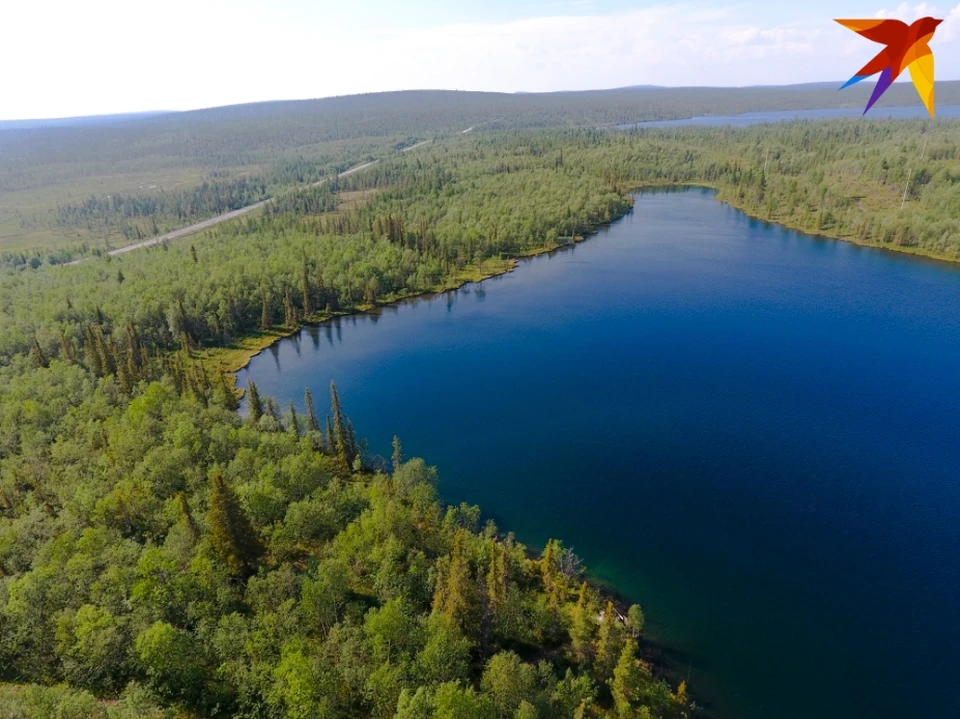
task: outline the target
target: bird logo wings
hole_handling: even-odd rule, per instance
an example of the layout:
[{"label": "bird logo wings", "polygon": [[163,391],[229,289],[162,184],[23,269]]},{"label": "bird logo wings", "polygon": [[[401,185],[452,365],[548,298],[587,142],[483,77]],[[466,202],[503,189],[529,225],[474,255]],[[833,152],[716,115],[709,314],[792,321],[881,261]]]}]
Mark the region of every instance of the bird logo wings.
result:
[{"label": "bird logo wings", "polygon": [[934,118],[934,58],[928,44],[942,20],[924,16],[910,25],[898,20],[888,19],[836,19],[837,22],[870,40],[885,45],[884,49],[879,53],[839,89],[843,89],[880,72],[880,76],[864,112],[866,113],[905,69],[909,68],[912,81],[930,116]]}]

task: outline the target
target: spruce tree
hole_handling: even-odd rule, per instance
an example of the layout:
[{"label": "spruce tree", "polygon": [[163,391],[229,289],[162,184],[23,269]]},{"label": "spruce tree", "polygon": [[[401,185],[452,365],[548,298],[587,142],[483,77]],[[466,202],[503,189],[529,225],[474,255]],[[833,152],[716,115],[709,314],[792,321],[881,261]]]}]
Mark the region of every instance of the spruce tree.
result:
[{"label": "spruce tree", "polygon": [[335,384],[331,381],[331,411],[333,426],[334,451],[338,457],[345,465],[348,471],[352,468],[356,455],[354,442],[351,430],[343,414]]},{"label": "spruce tree", "polygon": [[311,431],[320,432],[320,427],[313,399],[308,387],[305,391],[304,398],[307,416],[308,426]]},{"label": "spruce tree", "polygon": [[265,330],[269,328],[271,324],[270,308],[269,303],[269,298],[266,289],[261,289],[261,302],[260,325],[260,330]]},{"label": "spruce tree", "polygon": [[286,289],[284,296],[284,325],[289,328],[295,327],[297,323],[296,311],[290,294],[289,289]]},{"label": "spruce tree", "polygon": [[303,258],[302,277],[302,284],[301,288],[303,297],[303,311],[305,316],[313,313],[314,309],[311,297],[311,290],[309,276],[309,267],[306,257]]},{"label": "spruce tree", "polygon": [[98,350],[96,339],[92,327],[87,325],[84,330],[84,358],[89,369],[97,376],[102,376],[105,372],[101,360],[101,356]]},{"label": "spruce tree", "polygon": [[218,557],[227,567],[233,576],[246,578],[255,573],[260,560],[264,552],[264,548],[238,498],[231,488],[226,485],[221,474],[217,471],[211,479],[210,506],[208,516],[211,544]]},{"label": "spruce tree", "polygon": [[218,367],[218,380],[224,396],[225,407],[232,411],[237,411],[239,404],[234,387],[234,383],[222,366]]},{"label": "spruce tree", "polygon": [[257,424],[263,415],[263,404],[256,386],[252,380],[248,380],[248,415],[252,423]]},{"label": "spruce tree", "polygon": [[278,428],[283,426],[282,418],[280,408],[278,403],[274,397],[269,396],[263,401],[264,410],[264,414],[269,416],[275,421]]},{"label": "spruce tree", "polygon": [[326,451],[333,454],[335,450],[334,430],[329,416],[326,417],[325,442]]},{"label": "spruce tree", "polygon": [[301,436],[301,429],[300,424],[294,403],[290,399],[288,412],[289,418],[289,423],[288,430],[298,438]]}]

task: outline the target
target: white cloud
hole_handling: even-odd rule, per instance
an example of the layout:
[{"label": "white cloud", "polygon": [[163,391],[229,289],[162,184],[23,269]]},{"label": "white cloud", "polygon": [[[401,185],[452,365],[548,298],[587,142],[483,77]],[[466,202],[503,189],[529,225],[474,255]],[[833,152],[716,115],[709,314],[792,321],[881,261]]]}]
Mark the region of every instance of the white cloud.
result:
[{"label": "white cloud", "polygon": [[[23,30],[6,33],[0,56],[4,74],[0,118],[156,109],[180,109],[268,99],[314,97],[361,92],[417,88],[549,91],[645,84],[722,86],[844,80],[872,56],[875,47],[812,8],[789,21],[758,21],[754,9],[697,2],[660,5],[606,16],[581,5],[554,15],[506,22],[465,23],[406,29],[353,29],[316,20],[298,22],[251,0],[167,0],[161,4],[132,3],[127,0],[96,0],[94,13],[89,4],[64,0],[33,0],[4,7],[4,26]],[[912,19],[928,13],[947,18],[934,39],[939,79],[960,79],[960,4],[948,11],[923,3],[876,13]]]}]

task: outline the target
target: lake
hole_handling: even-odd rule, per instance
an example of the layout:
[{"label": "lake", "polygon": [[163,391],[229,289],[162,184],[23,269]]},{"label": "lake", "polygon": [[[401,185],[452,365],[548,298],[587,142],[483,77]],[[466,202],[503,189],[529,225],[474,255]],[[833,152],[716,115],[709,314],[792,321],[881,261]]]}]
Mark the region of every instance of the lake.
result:
[{"label": "lake", "polygon": [[898,718],[960,716],[960,267],[813,237],[755,220],[717,201],[708,189],[642,193],[630,215],[574,248],[523,261],[512,273],[455,291],[306,329],[255,357],[238,381],[254,378],[262,393],[301,404],[305,386],[323,403],[333,379],[349,416],[374,452],[389,457],[391,437],[399,434],[407,456],[422,456],[439,468],[444,500],[475,503],[531,547],[557,536],[583,556],[593,573],[645,607],[650,635],[666,647],[676,675],[690,674],[693,695],[723,719]]},{"label": "lake", "polygon": [[[619,129],[654,127],[678,127],[694,125],[724,125],[744,127],[755,124],[799,120],[818,120],[834,118],[860,118],[863,114],[863,108],[839,108],[781,111],[754,112],[722,116],[700,116],[682,119],[632,123],[615,126]],[[867,116],[868,119],[930,119],[927,110],[921,105],[911,106],[874,107]],[[960,105],[939,105],[935,107],[936,119],[960,119]]]}]

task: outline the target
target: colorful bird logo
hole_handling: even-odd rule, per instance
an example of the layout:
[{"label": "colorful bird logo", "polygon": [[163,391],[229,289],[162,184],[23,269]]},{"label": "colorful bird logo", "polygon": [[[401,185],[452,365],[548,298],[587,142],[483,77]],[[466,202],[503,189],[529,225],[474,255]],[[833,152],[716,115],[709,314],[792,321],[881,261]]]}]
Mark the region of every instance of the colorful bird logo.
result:
[{"label": "colorful bird logo", "polygon": [[880,77],[864,112],[866,113],[905,69],[909,67],[912,81],[930,116],[934,118],[934,58],[928,43],[932,38],[936,28],[942,21],[931,17],[924,17],[909,25],[899,20],[885,19],[836,19],[837,22],[872,41],[887,46],[839,89],[843,89],[879,72]]}]

